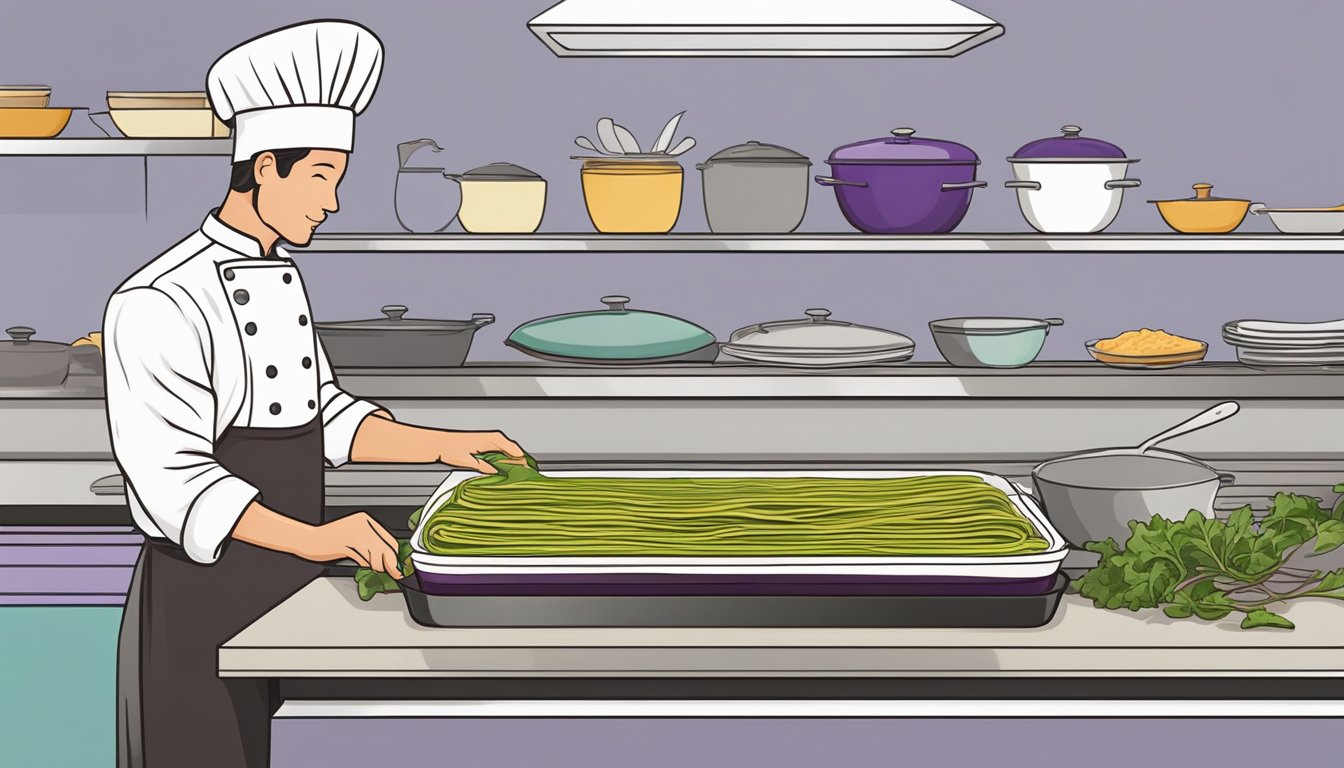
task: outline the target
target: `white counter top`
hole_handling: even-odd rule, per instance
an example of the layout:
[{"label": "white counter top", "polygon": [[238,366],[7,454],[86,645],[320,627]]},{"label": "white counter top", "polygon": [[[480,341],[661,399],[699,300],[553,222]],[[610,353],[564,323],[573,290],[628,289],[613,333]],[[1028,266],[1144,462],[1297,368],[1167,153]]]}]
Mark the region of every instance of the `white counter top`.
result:
[{"label": "white counter top", "polygon": [[981,677],[1344,677],[1344,606],[1328,601],[1304,601],[1283,611],[1298,627],[1295,631],[1239,630],[1235,622],[1211,624],[1197,620],[1170,620],[1155,611],[1139,613],[1100,611],[1079,595],[1067,596],[1051,624],[1038,629],[988,630],[888,629],[435,629],[414,624],[400,595],[380,595],[366,603],[359,600],[352,579],[322,578],[307,586],[220,647],[218,662],[222,677],[333,678],[609,677]]}]

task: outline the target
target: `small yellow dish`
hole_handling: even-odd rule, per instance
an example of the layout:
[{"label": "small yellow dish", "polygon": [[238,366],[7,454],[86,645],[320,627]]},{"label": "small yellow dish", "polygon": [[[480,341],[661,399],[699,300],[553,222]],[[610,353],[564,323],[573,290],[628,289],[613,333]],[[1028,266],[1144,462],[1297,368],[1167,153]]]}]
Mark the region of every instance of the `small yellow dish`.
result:
[{"label": "small yellow dish", "polygon": [[1129,331],[1112,338],[1089,341],[1086,346],[1090,355],[1098,361],[1114,367],[1133,368],[1155,368],[1182,365],[1200,361],[1206,356],[1208,346],[1206,342],[1170,334],[1162,330],[1144,329]]},{"label": "small yellow dish", "polygon": [[68,123],[72,112],[72,108],[3,107],[0,111],[0,138],[51,138],[60,134]]},{"label": "small yellow dish", "polygon": [[1241,224],[1253,203],[1249,200],[1211,197],[1212,184],[1198,183],[1192,186],[1196,193],[1195,197],[1176,200],[1149,201],[1157,206],[1158,212],[1166,223],[1176,232],[1196,234],[1218,234],[1231,232]]}]

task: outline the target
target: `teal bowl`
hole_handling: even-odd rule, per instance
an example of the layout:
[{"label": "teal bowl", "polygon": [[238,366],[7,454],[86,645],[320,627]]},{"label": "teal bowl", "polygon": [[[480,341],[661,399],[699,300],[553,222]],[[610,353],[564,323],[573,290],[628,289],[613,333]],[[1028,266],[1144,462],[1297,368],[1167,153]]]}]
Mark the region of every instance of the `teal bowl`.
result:
[{"label": "teal bowl", "polygon": [[1026,366],[1035,360],[1045,343],[1050,327],[1064,324],[1062,319],[1056,318],[1038,319],[994,317],[965,317],[931,321],[929,325],[935,344],[944,358],[952,365],[962,367],[1016,368]]}]

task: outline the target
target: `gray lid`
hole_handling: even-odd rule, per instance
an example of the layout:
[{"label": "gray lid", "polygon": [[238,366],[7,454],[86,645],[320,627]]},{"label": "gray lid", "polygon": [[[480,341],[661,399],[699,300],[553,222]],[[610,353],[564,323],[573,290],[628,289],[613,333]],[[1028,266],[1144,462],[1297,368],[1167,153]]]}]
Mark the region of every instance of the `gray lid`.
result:
[{"label": "gray lid", "polygon": [[728,147],[716,153],[708,159],[707,163],[722,162],[768,162],[807,165],[811,165],[809,158],[797,152],[780,146],[752,140],[745,143]]},{"label": "gray lid", "polygon": [[729,343],[737,348],[761,353],[785,353],[809,356],[851,356],[857,354],[876,354],[911,349],[916,345],[913,340],[896,332],[828,319],[831,313],[826,309],[807,309],[805,319],[768,322],[739,329],[731,335]]},{"label": "gray lid", "polygon": [[8,349],[16,351],[47,352],[63,351],[70,349],[70,345],[57,342],[35,340],[31,338],[35,333],[35,329],[25,326],[18,326],[5,329],[7,333],[12,340],[0,340],[0,349]]},{"label": "gray lid", "polygon": [[461,174],[447,174],[452,178],[464,180],[534,181],[542,179],[541,175],[515,164],[504,162],[496,162],[470,170]]},{"label": "gray lid", "polygon": [[330,322],[315,322],[314,327],[319,330],[354,330],[419,331],[462,329],[470,327],[480,327],[494,322],[494,315],[487,313],[475,313],[470,320],[442,320],[406,318],[407,307],[403,305],[386,305],[381,310],[386,317],[377,319]]}]

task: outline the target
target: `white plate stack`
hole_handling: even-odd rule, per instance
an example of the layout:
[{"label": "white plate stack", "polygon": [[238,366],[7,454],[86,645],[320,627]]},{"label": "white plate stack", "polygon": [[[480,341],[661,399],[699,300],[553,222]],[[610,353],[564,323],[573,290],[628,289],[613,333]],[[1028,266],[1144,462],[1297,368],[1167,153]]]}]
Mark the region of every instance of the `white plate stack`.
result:
[{"label": "white plate stack", "polygon": [[1344,366],[1344,320],[1317,322],[1281,322],[1257,320],[1240,320],[1224,324],[1222,337],[1228,344],[1236,348],[1239,361],[1247,365],[1258,367],[1300,366]]}]

